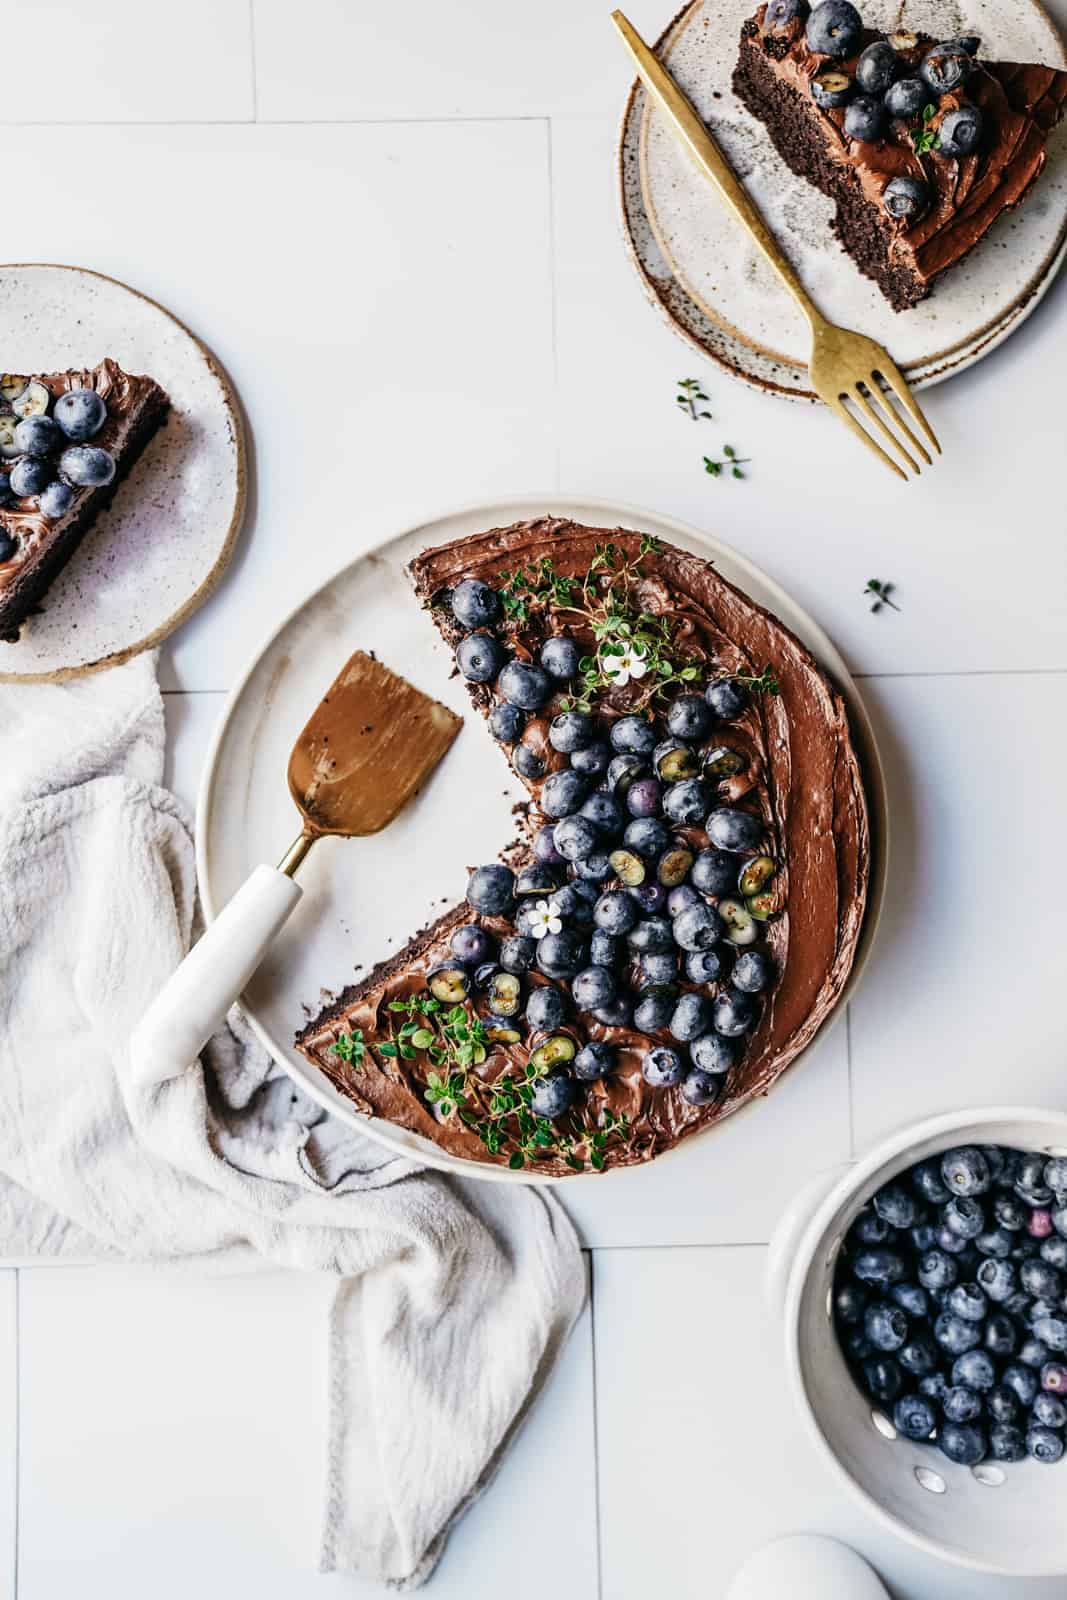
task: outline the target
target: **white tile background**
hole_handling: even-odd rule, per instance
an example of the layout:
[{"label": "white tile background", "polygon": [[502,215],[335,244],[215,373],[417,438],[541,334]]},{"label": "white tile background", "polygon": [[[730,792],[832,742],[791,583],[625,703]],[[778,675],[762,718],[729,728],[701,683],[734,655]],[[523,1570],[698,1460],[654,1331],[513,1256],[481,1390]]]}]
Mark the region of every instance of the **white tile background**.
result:
[{"label": "white tile background", "polygon": [[[764,1106],[629,1183],[581,1186],[572,1209],[593,1256],[594,1303],[494,1488],[458,1530],[431,1592],[445,1600],[554,1593],[562,1600],[634,1600],[649,1593],[717,1600],[744,1554],[771,1535],[810,1526],[849,1538],[885,1571],[899,1600],[1063,1600],[1067,1584],[984,1583],[890,1544],[838,1491],[810,1452],[783,1391],[777,1335],[761,1304],[764,1246],[783,1201],[806,1179],[925,1111],[1004,1098],[1066,1103],[1057,986],[1067,874],[1059,848],[1067,770],[1067,565],[1062,455],[1067,284],[1060,282],[1023,331],[979,368],[925,398],[947,456],[919,485],[882,480],[826,417],[734,386],[667,333],[644,302],[619,241],[610,158],[627,72],[602,4],[587,0],[405,0],[184,0],[184,4],[23,0],[5,11],[2,120],[22,203],[8,206],[11,257],[78,262],[131,281],[173,308],[213,346],[237,380],[256,442],[254,514],[229,578],[164,653],[170,781],[190,805],[223,693],[275,620],[344,560],[392,530],[451,504],[542,486],[654,505],[714,531],[760,562],[823,621],[863,682],[889,771],[895,847],[883,935],[852,1009]],[[224,1280],[113,1269],[0,1270],[0,1597],[133,1596],[368,1594],[366,1586],[313,1574],[320,1464],[323,1283],[278,1275]],[[673,382],[691,372],[703,377],[716,419],[696,430],[675,412]],[[699,457],[725,441],[753,459],[746,484],[709,480]],[[895,582],[903,612],[871,617],[859,593],[872,573]],[[671,7],[631,0],[632,20],[654,34]]]}]

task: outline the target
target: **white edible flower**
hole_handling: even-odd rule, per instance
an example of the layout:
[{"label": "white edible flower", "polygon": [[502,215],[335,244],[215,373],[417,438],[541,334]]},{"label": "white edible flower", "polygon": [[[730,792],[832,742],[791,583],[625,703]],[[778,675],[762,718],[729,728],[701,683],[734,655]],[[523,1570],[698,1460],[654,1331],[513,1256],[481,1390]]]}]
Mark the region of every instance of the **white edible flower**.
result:
[{"label": "white edible flower", "polygon": [[531,935],[538,940],[547,934],[557,934],[561,932],[562,922],[547,900],[542,899],[536,902],[533,913],[529,920]]},{"label": "white edible flower", "polygon": [[644,651],[635,645],[628,645],[622,654],[609,657],[604,660],[602,670],[615,686],[624,687],[631,681],[639,680],[647,673],[648,666]]}]

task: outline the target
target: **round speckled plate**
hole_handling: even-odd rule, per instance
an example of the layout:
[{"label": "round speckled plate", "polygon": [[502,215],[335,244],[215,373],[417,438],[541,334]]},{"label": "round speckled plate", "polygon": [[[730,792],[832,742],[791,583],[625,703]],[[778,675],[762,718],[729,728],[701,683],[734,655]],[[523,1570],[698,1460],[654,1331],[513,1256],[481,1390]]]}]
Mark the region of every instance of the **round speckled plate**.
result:
[{"label": "round speckled plate", "polygon": [[[926,302],[895,314],[874,284],[861,274],[830,233],[834,204],[813,187],[791,173],[775,152],[765,129],[734,97],[731,86],[742,23],[755,11],[755,0],[693,0],[670,24],[656,49],[709,125],[775,230],[822,310],[833,320],[861,330],[886,345],[918,388],[944,380],[979,360],[1018,327],[1047,290],[1067,251],[1067,124],[1052,132],[1048,162],[1033,192],[1015,212],[1002,217],[974,252],[942,279]],[[650,296],[684,337],[735,375],[787,398],[813,399],[806,373],[807,331],[803,316],[684,152],[640,85],[633,86],[624,115],[619,151],[623,223],[632,256]],[[862,0],[866,24],[886,31],[899,26],[943,37],[965,32],[978,34],[988,58],[1067,66],[1067,54],[1053,22],[1034,0]]]},{"label": "round speckled plate", "polygon": [[0,366],[7,372],[43,372],[92,367],[109,355],[129,372],[155,377],[171,398],[171,413],[43,599],[41,611],[28,619],[16,644],[0,643],[0,681],[54,679],[77,675],[119,662],[167,637],[205,600],[225,568],[243,519],[246,490],[245,444],[237,399],[227,378],[207,348],[164,308],[124,284],[85,269],[58,265],[0,265],[0,327],[4,328]]},{"label": "round speckled plate", "polygon": [[[359,840],[324,839],[300,870],[303,898],[242,997],[242,1009],[262,1043],[309,1095],[401,1156],[445,1170],[498,1182],[557,1182],[451,1156],[427,1140],[385,1121],[365,1118],[294,1046],[294,1035],[328,998],[323,984],[339,990],[401,947],[413,933],[464,896],[467,863],[491,859],[516,836],[513,805],[527,798],[469,701],[429,615],[415,603],[405,564],[428,547],[542,515],[567,516],[586,525],[637,528],[713,561],[720,572],[792,628],[831,673],[848,702],[853,731],[864,762],[874,847],[867,914],[853,970],[834,1015],[839,1017],[871,951],[884,893],[888,840],[884,779],[870,721],[843,660],[821,628],[760,570],[728,546],[670,518],[626,505],[546,495],[466,508],[399,534],[359,557],[301,605],[264,644],[228,700],[205,767],[197,810],[198,879],[206,918],[213,920],[259,861],[277,861],[298,828],[285,777],[290,748],[321,695],[355,647],[375,651],[394,669],[465,717],[464,729],[431,781],[383,833]],[[701,1139],[693,1137],[657,1160],[706,1159]],[[756,1115],[759,1098],[733,1115]]]}]

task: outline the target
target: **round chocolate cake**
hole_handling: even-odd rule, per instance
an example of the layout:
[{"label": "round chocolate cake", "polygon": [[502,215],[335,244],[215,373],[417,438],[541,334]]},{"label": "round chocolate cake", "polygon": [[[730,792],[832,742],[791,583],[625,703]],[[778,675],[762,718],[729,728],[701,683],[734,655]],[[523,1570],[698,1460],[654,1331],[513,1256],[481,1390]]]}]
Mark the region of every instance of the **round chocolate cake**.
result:
[{"label": "round chocolate cake", "polygon": [[868,808],[843,700],[809,652],[787,628],[719,576],[709,562],[634,532],[543,518],[426,551],[409,569],[489,729],[529,793],[522,840],[499,862],[472,863],[467,898],[343,995],[298,1034],[298,1046],[361,1110],[417,1132],[457,1156],[554,1177],[644,1162],[767,1090],[808,1043],[839,1000],[855,956],[865,910],[870,856]]}]

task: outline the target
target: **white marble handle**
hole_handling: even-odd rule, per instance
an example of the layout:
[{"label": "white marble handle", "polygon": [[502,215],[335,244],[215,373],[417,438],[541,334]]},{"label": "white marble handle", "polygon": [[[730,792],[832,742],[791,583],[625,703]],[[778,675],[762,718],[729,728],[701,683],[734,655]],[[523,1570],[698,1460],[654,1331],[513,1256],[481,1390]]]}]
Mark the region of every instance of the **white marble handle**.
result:
[{"label": "white marble handle", "polygon": [[768,1306],[775,1315],[780,1315],[785,1309],[788,1282],[802,1237],[821,1203],[843,1176],[851,1170],[851,1163],[844,1163],[818,1175],[807,1183],[788,1204],[771,1237],[766,1267],[765,1292]]},{"label": "white marble handle", "polygon": [[271,865],[259,865],[191,950],[150,1006],[134,1032],[131,1043],[132,1064],[139,1082],[164,1081],[184,1072],[219,1026],[259,965],[271,943],[301,897],[302,889],[293,879]]}]

